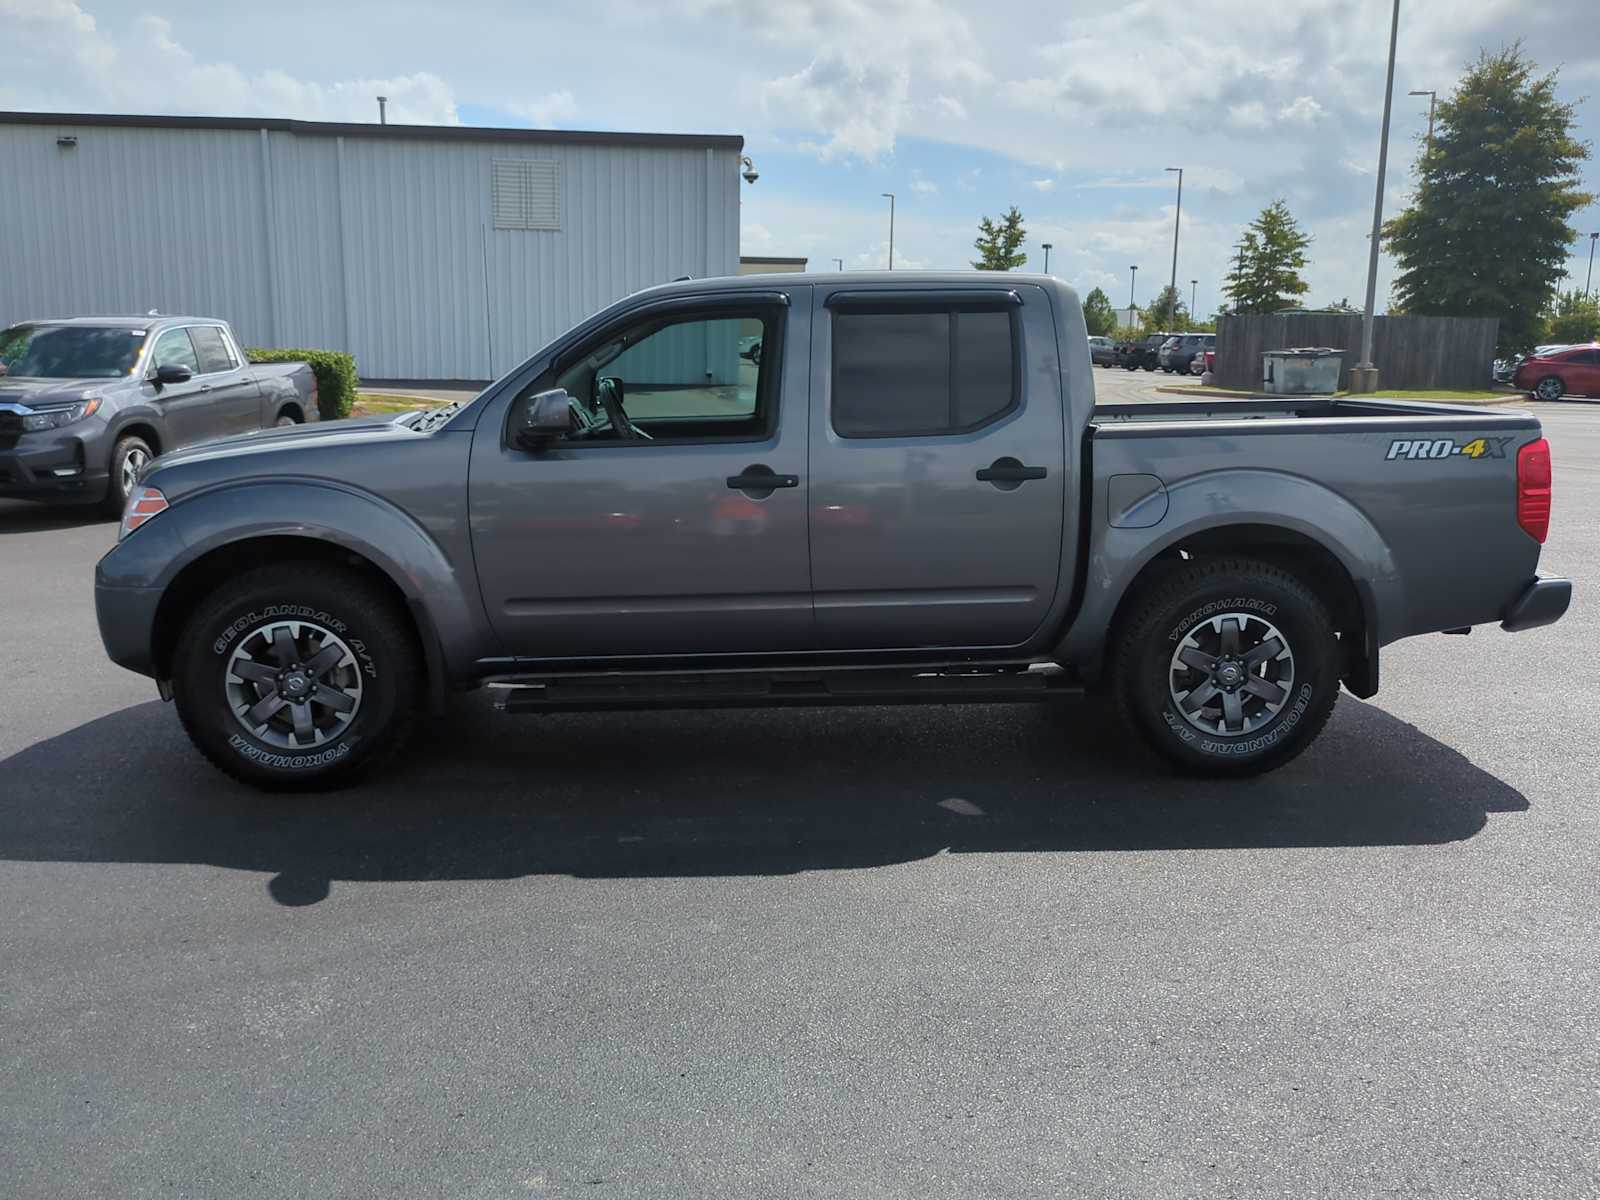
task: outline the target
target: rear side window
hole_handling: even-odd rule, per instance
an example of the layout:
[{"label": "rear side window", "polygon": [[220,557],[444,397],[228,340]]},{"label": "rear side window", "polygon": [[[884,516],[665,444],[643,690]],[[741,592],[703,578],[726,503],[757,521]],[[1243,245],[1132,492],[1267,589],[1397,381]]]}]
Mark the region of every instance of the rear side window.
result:
[{"label": "rear side window", "polygon": [[237,365],[219,328],[210,326],[197,326],[189,330],[199,362],[199,373],[204,374],[223,372],[234,369]]},{"label": "rear side window", "polygon": [[993,421],[1015,406],[1017,341],[1013,315],[1009,309],[944,309],[880,312],[841,311],[833,316],[832,425],[840,436],[853,438],[942,435],[968,431]]}]

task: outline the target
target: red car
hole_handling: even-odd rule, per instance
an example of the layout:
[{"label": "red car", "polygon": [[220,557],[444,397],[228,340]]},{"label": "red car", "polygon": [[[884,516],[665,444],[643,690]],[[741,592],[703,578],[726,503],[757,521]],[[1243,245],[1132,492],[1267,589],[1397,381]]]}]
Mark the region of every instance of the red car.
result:
[{"label": "red car", "polygon": [[1570,346],[1524,360],[1517,368],[1513,376],[1513,383],[1518,389],[1528,391],[1541,400],[1554,401],[1565,395],[1600,397],[1600,343]]}]

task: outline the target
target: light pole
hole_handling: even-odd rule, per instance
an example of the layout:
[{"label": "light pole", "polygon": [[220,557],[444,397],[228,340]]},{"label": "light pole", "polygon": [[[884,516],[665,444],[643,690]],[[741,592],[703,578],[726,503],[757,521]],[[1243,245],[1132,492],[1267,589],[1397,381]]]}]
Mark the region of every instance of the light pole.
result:
[{"label": "light pole", "polygon": [[1135,295],[1136,275],[1138,268],[1137,264],[1130,267],[1130,286],[1129,325],[1132,326],[1135,306]]},{"label": "light pole", "polygon": [[889,213],[888,269],[892,271],[893,267],[894,227],[895,193],[884,192],[879,195],[890,200]]},{"label": "light pole", "polygon": [[1166,172],[1176,172],[1178,176],[1177,203],[1175,212],[1174,241],[1169,297],[1169,321],[1175,325],[1175,310],[1177,297],[1176,286],[1176,270],[1178,254],[1179,232],[1179,225],[1181,218],[1181,204],[1183,177],[1183,168],[1167,167]]},{"label": "light pole", "polygon": [[387,97],[381,95],[376,97],[379,108],[380,120],[380,124],[386,124],[386,111]]},{"label": "light pole", "polygon": [[1427,95],[1430,99],[1430,104],[1428,112],[1428,130],[1426,144],[1427,149],[1431,152],[1434,124],[1434,117],[1437,92],[1430,90],[1410,90],[1408,96],[1420,96]]},{"label": "light pole", "polygon": [[1600,240],[1600,232],[1590,232],[1591,250],[1586,278],[1585,297],[1589,297],[1593,270],[1596,243]]},{"label": "light pole", "polygon": [[1380,140],[1380,151],[1375,190],[1374,215],[1369,248],[1369,265],[1363,323],[1361,360],[1352,371],[1351,391],[1370,393],[1376,389],[1378,371],[1372,360],[1378,261],[1380,246],[1387,152],[1392,104],[1393,80],[1396,54],[1400,0],[1393,0],[1390,41],[1387,68],[1385,97]]},{"label": "light pole", "polygon": [[836,257],[832,259],[837,265],[838,271],[842,272],[843,268],[843,262],[842,258]]},{"label": "light pole", "polygon": [[1049,275],[1049,256],[1050,252],[1053,247],[1053,243],[1042,243],[1042,247],[1045,255],[1044,262],[1044,274]]},{"label": "light pole", "polygon": [[1197,293],[1197,279],[1191,279],[1191,294],[1190,317],[1191,321],[1195,320],[1195,308]]}]

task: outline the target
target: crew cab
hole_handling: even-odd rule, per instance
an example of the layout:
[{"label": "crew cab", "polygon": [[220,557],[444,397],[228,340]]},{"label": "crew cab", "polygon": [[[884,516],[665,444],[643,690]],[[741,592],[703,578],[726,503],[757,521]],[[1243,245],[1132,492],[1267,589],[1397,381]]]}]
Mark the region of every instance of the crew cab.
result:
[{"label": "crew cab", "polygon": [[120,513],[141,470],[155,456],[180,446],[270,426],[317,420],[316,378],[306,363],[248,364],[226,321],[195,317],[146,316],[26,321],[0,331],[0,498],[101,502],[113,514]]},{"label": "crew cab", "polygon": [[[1184,768],[1218,774],[1265,771],[1300,753],[1330,716],[1340,685],[1364,698],[1378,689],[1380,648],[1401,638],[1495,622],[1512,632],[1555,622],[1569,605],[1570,583],[1537,572],[1551,501],[1550,453],[1534,415],[1443,404],[1323,399],[1097,405],[1080,298],[1062,281],[1039,275],[899,273],[759,276],[679,282],[633,294],[572,329],[470,401],[444,410],[247,435],[163,456],[129,499],[118,543],[97,565],[95,607],[111,659],[155,679],[201,751],[228,774],[268,787],[317,786],[345,779],[408,745],[419,711],[441,711],[453,690],[493,684],[507,712],[755,705],[1047,702],[1103,690],[1156,749]],[[738,353],[751,336],[764,346],[758,363]]]}]

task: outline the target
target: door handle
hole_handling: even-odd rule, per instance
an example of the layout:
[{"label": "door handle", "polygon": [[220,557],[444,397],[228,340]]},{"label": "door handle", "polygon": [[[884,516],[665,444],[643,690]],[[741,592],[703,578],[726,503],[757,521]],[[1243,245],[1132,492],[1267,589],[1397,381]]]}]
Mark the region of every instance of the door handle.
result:
[{"label": "door handle", "polygon": [[793,488],[799,486],[799,476],[790,474],[777,474],[764,464],[755,464],[746,467],[741,474],[727,477],[726,482],[728,488],[741,491],[769,493],[777,488]]},{"label": "door handle", "polygon": [[198,390],[199,392],[204,393],[211,392],[213,385],[207,384],[202,384]]},{"label": "door handle", "polygon": [[1007,456],[995,460],[989,467],[980,469],[976,473],[976,478],[980,481],[993,483],[1002,488],[1007,484],[1014,488],[1024,481],[1043,479],[1047,477],[1047,468],[1025,465],[1015,458]]}]

